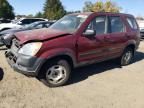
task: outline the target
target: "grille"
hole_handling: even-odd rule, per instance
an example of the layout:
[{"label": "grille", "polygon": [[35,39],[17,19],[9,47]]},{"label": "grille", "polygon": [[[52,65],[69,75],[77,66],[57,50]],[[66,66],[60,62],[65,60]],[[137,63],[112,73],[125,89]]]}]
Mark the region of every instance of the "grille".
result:
[{"label": "grille", "polygon": [[7,51],[6,56],[11,62],[12,63],[14,64],[15,62],[16,64],[17,58],[13,53],[9,52],[8,53]]},{"label": "grille", "polygon": [[15,38],[12,40],[12,44],[11,48],[14,52],[18,52],[18,51],[20,47],[19,41]]},{"label": "grille", "polygon": [[10,50],[7,52],[6,53],[6,57],[9,59],[12,64],[16,63],[17,59],[17,55],[19,48],[20,50],[20,45],[18,40],[14,38],[12,41],[12,45]]}]

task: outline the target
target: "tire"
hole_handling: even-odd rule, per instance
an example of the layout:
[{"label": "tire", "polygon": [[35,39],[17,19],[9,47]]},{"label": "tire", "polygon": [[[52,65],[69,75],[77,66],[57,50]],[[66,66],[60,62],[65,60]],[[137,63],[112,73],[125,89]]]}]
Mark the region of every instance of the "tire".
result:
[{"label": "tire", "polygon": [[132,62],[134,55],[134,49],[133,49],[129,47],[125,49],[122,55],[119,60],[121,66],[125,66],[130,64]]},{"label": "tire", "polygon": [[49,61],[47,65],[43,66],[45,67],[43,74],[39,76],[42,76],[41,80],[46,86],[51,87],[57,87],[62,86],[66,84],[70,78],[71,68],[70,64],[65,60],[54,60],[56,59]]}]

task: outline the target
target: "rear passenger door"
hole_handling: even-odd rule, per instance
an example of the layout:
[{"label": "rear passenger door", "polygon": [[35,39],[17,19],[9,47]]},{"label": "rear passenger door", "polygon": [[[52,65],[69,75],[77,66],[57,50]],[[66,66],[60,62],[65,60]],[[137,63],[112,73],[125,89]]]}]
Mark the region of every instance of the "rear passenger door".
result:
[{"label": "rear passenger door", "polygon": [[109,16],[109,29],[110,35],[106,36],[105,39],[106,44],[107,42],[108,51],[108,55],[112,57],[112,58],[115,57],[120,56],[122,52],[125,45],[126,40],[127,42],[126,33],[126,27],[122,18],[123,17],[117,16]]}]

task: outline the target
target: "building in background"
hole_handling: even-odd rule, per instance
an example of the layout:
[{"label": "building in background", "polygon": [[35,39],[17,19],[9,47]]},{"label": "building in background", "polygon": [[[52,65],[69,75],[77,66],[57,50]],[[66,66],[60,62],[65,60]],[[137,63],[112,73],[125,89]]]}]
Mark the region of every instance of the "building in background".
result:
[{"label": "building in background", "polygon": [[138,24],[140,28],[140,30],[144,29],[144,20],[141,20],[137,19]]}]

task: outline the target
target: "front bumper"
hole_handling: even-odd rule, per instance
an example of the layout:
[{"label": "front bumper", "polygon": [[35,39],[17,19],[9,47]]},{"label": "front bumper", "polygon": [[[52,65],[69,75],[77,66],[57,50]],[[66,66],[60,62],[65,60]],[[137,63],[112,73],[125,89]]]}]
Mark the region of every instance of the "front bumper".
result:
[{"label": "front bumper", "polygon": [[37,76],[40,69],[45,61],[45,59],[34,57],[25,55],[17,54],[9,50],[10,51],[6,51],[5,55],[10,66],[16,71],[21,73],[25,75],[32,76]]}]

